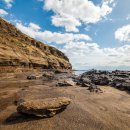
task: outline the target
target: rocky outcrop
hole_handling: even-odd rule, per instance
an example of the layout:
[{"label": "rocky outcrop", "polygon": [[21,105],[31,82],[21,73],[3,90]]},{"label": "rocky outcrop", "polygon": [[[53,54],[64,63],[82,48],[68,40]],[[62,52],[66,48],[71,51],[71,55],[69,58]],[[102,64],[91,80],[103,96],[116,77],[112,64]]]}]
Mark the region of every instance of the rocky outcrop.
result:
[{"label": "rocky outcrop", "polygon": [[1,18],[0,19],[0,69],[1,67],[0,72],[4,72],[4,71],[8,70],[9,72],[20,68],[27,69],[35,69],[33,68],[40,69],[70,69],[72,68],[68,58],[60,51],[57,49],[51,46],[49,46],[26,35],[21,32],[17,29],[11,24]]},{"label": "rocky outcrop", "polygon": [[89,70],[91,71],[88,71],[84,73],[75,80],[77,83],[77,84],[82,86],[83,87],[95,88],[96,92],[97,91],[96,89],[95,85],[99,85],[101,86],[103,85],[108,86],[108,85],[119,89],[122,90],[126,90],[130,91],[130,71],[122,71],[116,70],[111,72],[105,71]]},{"label": "rocky outcrop", "polygon": [[65,109],[70,103],[72,101],[68,98],[64,97],[61,97],[57,98],[50,98],[44,99],[32,100],[21,103],[17,108],[17,111],[21,113],[26,113],[24,114],[32,115],[40,117],[51,117]]}]

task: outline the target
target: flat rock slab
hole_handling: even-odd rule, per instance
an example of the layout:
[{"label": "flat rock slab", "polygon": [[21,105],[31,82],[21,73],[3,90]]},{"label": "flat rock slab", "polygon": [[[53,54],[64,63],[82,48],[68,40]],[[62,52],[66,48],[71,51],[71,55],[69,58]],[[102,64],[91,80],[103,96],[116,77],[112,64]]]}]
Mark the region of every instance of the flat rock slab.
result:
[{"label": "flat rock slab", "polygon": [[72,101],[68,98],[64,97],[60,97],[56,98],[47,98],[45,99],[31,100],[21,103],[17,108],[17,111],[21,113],[29,114],[30,115],[34,115],[40,117],[51,117],[65,109],[70,103]]},{"label": "flat rock slab", "polygon": [[58,82],[57,86],[63,87],[66,86],[74,86],[75,84],[72,79],[65,79],[67,80],[62,80]]}]

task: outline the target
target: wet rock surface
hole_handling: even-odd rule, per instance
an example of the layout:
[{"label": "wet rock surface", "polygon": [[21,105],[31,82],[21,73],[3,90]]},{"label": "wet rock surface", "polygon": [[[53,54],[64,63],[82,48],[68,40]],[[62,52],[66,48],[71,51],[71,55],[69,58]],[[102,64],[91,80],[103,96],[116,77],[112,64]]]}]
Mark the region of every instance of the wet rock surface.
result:
[{"label": "wet rock surface", "polygon": [[[81,85],[82,87],[97,88],[94,90],[98,91],[96,90],[98,87],[98,85],[103,86],[103,85],[107,86],[108,85],[114,87],[115,87],[122,90],[126,90],[130,91],[130,71],[122,71],[116,70],[111,72],[107,71],[99,71],[95,70],[92,70],[88,71],[82,74],[78,77],[73,80],[78,83],[77,84],[77,85]],[[94,87],[94,85],[97,85],[97,87]]]},{"label": "wet rock surface", "polygon": [[24,114],[34,115],[38,117],[51,117],[65,109],[70,103],[71,100],[69,98],[63,97],[59,97],[57,98],[50,98],[42,99],[34,100],[26,101],[22,103],[17,107],[17,111],[20,113],[26,113]]}]

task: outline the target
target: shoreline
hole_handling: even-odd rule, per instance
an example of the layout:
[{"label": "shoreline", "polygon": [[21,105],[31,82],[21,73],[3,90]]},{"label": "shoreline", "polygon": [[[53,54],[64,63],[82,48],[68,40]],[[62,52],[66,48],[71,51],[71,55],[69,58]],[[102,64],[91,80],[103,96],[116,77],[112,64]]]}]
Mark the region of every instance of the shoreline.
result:
[{"label": "shoreline", "polygon": [[[89,83],[88,77],[92,77],[93,73],[87,72],[81,76],[77,76],[70,73],[60,73],[44,72],[39,73],[24,73],[18,74],[15,78],[0,80],[0,128],[2,130],[6,130],[10,129],[17,130],[23,130],[23,128],[28,130],[32,129],[39,130],[43,128],[47,130],[59,130],[63,129],[68,130],[79,130],[91,129],[98,130],[102,127],[102,130],[117,130],[115,129],[122,130],[122,129],[129,130],[130,128],[130,123],[129,125],[130,119],[129,113],[130,103],[130,94],[126,91],[122,91],[116,88],[117,87],[112,87],[108,85],[96,85],[96,88],[91,88],[91,86],[87,86]],[[16,111],[18,104],[26,101],[50,98],[56,98],[58,97],[66,97],[71,99],[70,105],[63,111],[50,118],[40,118],[32,116],[21,114]],[[97,74],[94,75],[99,77],[99,73]],[[37,79],[33,79],[35,75]],[[101,73],[100,76],[104,76]],[[90,87],[91,90],[87,89]],[[81,86],[85,84],[86,86]],[[77,83],[81,83],[78,85]]]}]

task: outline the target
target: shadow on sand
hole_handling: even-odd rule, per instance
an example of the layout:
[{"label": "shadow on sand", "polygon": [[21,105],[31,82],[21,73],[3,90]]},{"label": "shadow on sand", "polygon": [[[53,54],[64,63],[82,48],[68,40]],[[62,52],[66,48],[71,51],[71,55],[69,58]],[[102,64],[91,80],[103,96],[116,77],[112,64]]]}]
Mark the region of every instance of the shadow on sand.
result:
[{"label": "shadow on sand", "polygon": [[23,114],[17,113],[19,112],[15,112],[11,114],[3,123],[5,125],[13,125],[13,124],[26,122],[36,120],[45,119],[45,117],[38,117],[31,115]]},{"label": "shadow on sand", "polygon": [[[11,125],[19,123],[27,122],[35,120],[48,119],[52,117],[37,117],[33,115],[24,114],[22,113],[23,114],[16,112],[12,113],[3,123],[5,125]],[[62,109],[57,111],[56,114],[60,113],[64,111],[66,107]]]}]

